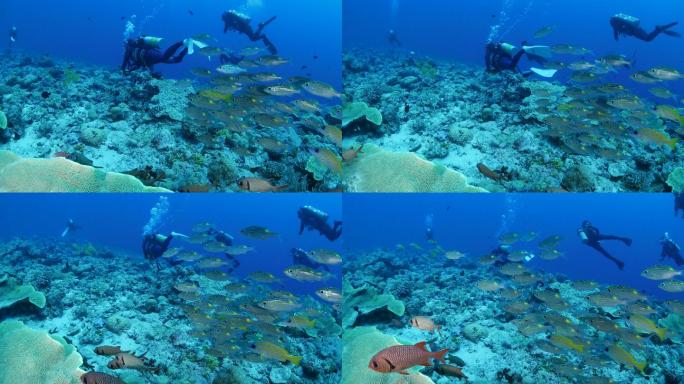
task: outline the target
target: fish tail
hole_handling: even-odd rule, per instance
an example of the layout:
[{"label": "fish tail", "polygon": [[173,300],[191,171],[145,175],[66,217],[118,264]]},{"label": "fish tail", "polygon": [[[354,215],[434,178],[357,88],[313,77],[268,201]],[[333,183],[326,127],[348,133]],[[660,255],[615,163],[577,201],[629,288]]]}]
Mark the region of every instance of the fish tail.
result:
[{"label": "fish tail", "polygon": [[643,373],[644,369],[645,369],[647,364],[646,361],[635,361],[634,364],[637,369],[642,373]]},{"label": "fish tail", "polygon": [[663,340],[664,342],[667,330],[668,329],[663,328],[657,328],[656,327],[655,332],[656,333],[662,342]]},{"label": "fish tail", "polygon": [[299,366],[302,359],[302,357],[300,356],[290,356],[289,355],[288,360],[295,365]]},{"label": "fish tail", "polygon": [[672,138],[668,143],[668,145],[674,152],[677,142],[680,140],[677,138]]},{"label": "fish tail", "polygon": [[449,349],[444,349],[437,352],[434,352],[433,357],[443,363],[446,363],[445,359],[445,355],[449,352]]},{"label": "fish tail", "polygon": [[288,188],[290,186],[286,184],[286,185],[277,186],[273,188],[274,193],[275,192],[279,192],[284,190]]}]

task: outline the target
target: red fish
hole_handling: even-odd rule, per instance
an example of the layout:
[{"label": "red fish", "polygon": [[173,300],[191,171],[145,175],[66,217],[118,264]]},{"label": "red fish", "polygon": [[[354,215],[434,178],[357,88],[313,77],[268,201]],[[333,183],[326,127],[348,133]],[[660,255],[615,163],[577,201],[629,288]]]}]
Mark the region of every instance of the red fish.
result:
[{"label": "red fish", "polygon": [[71,154],[66,152],[61,151],[54,153],[53,157],[57,158],[60,157],[68,159],[71,157]]},{"label": "red fish", "polygon": [[450,350],[446,349],[436,352],[431,352],[426,349],[426,342],[424,341],[413,345],[398,345],[387,348],[377,353],[371,360],[368,367],[374,371],[384,373],[397,372],[403,374],[408,374],[407,369],[417,365],[427,366],[431,366],[430,359],[437,359],[444,363],[444,356]]}]

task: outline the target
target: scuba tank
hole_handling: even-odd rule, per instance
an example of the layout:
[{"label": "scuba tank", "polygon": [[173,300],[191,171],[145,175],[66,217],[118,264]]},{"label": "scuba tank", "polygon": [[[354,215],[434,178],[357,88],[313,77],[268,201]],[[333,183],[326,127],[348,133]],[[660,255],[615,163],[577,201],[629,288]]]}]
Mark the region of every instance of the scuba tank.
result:
[{"label": "scuba tank", "polygon": [[501,43],[500,48],[501,46],[502,51],[512,56],[514,56],[516,51],[517,51],[517,47],[511,44],[507,43]]},{"label": "scuba tank", "polygon": [[577,230],[578,235],[582,240],[583,241],[587,241],[588,239],[588,237],[584,230],[584,229],[581,228]]},{"label": "scuba tank", "polygon": [[162,38],[150,36],[141,36],[141,41],[147,46],[155,48],[159,47],[161,42],[164,39]]},{"label": "scuba tank", "polygon": [[624,14],[621,13],[614,16],[614,17],[622,20],[633,27],[638,28],[640,24],[640,19],[636,18],[636,17]]}]

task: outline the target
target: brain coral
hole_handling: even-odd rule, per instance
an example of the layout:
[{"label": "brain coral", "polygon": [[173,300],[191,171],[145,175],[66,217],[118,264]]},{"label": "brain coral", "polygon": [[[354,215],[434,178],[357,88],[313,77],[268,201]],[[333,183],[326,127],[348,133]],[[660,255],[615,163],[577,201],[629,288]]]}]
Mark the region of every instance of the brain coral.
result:
[{"label": "brain coral", "polygon": [[350,192],[487,192],[486,190],[468,184],[467,179],[464,175],[454,170],[436,164],[421,158],[412,152],[401,153],[389,152],[372,145],[366,145],[360,157],[345,165],[345,181]]},{"label": "brain coral", "polygon": [[10,152],[0,150],[0,192],[170,192],[162,188],[148,187],[132,176],[123,174],[106,172],[89,166],[82,165],[60,157],[58,158],[44,159],[22,158]]}]

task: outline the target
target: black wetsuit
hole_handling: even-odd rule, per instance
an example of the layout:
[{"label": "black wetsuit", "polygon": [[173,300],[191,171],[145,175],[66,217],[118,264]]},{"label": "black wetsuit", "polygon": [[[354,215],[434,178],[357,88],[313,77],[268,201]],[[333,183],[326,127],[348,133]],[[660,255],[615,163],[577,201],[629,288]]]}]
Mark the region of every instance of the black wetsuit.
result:
[{"label": "black wetsuit", "polygon": [[434,240],[434,233],[432,229],[433,228],[426,228],[426,234],[425,232],[426,237],[426,241],[427,239],[429,241]]},{"label": "black wetsuit", "polygon": [[676,32],[668,30],[678,24],[678,22],[674,22],[663,26],[657,26],[650,34],[640,27],[637,20],[631,21],[617,15],[611,18],[610,23],[613,29],[615,41],[619,40],[620,36],[631,36],[649,43],[662,33],[675,37],[681,36]]},{"label": "black wetsuit", "polygon": [[678,193],[674,193],[674,209],[675,217],[679,217],[679,211],[682,211],[683,215],[682,215],[684,218],[684,192],[680,192]]},{"label": "black wetsuit", "polygon": [[177,64],[181,62],[188,53],[187,46],[176,56],[177,51],[183,46],[183,42],[178,42],[172,45],[163,53],[157,48],[147,44],[141,39],[136,40],[128,39],[125,45],[125,52],[123,62],[121,68],[123,72],[129,72],[144,68],[152,71],[155,64]]},{"label": "black wetsuit", "polygon": [[[627,246],[631,246],[632,240],[628,238],[611,235],[605,235],[600,233],[600,231],[589,223],[583,223],[582,227],[578,229],[578,234],[582,239],[584,243],[597,251],[607,258],[614,262],[621,271],[624,267],[624,262],[609,254],[602,246],[600,242],[606,240],[618,240],[624,242]],[[586,237],[586,239],[582,237],[582,232]]]},{"label": "black wetsuit", "polygon": [[164,240],[159,239],[156,234],[148,234],[144,236],[142,247],[145,259],[150,260],[156,260],[161,257],[168,248],[173,237],[172,235],[168,235]]},{"label": "black wetsuit", "polygon": [[278,51],[274,44],[271,41],[263,32],[265,27],[276,19],[276,15],[265,22],[261,23],[256,31],[253,30],[250,24],[251,20],[233,11],[228,11],[223,14],[222,19],[224,22],[224,33],[226,33],[230,30],[243,34],[248,37],[252,41],[257,41],[261,40],[272,55],[276,55]]},{"label": "black wetsuit", "polygon": [[327,221],[328,217],[325,213],[310,206],[306,206],[299,209],[298,214],[300,221],[300,227],[299,234],[301,235],[305,229],[312,230],[317,230],[320,234],[325,236],[328,240],[333,241],[337,240],[340,236],[342,231],[342,221],[335,221],[333,227],[330,226]]},{"label": "black wetsuit", "polygon": [[308,257],[307,252],[299,248],[293,248],[291,251],[292,256],[293,264],[297,265],[304,265],[310,267],[314,269],[324,269],[325,271],[329,271],[328,266],[323,264],[318,263],[312,260]]},{"label": "black wetsuit", "polygon": [[390,31],[387,38],[389,43],[394,46],[399,47],[403,46],[402,45],[402,44],[399,40],[395,31]]},{"label": "black wetsuit", "polygon": [[511,71],[519,72],[518,65],[525,52],[522,48],[514,55],[512,55],[503,49],[502,43],[498,43],[489,43],[486,47],[485,58],[486,68],[487,72],[496,73],[508,70]]},{"label": "black wetsuit", "polygon": [[681,253],[680,247],[676,244],[670,239],[664,239],[662,242],[661,260],[668,258],[672,258],[675,263],[679,266],[684,265],[684,258],[682,258]]}]

